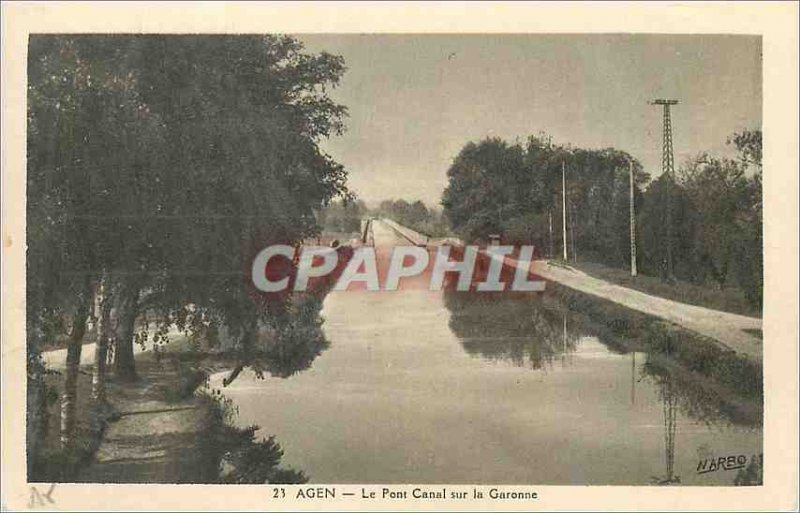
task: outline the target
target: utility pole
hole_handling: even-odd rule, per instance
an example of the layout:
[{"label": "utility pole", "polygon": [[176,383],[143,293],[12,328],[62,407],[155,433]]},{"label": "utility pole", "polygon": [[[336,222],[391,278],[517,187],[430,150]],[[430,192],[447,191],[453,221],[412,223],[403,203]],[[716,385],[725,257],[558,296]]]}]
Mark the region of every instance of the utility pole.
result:
[{"label": "utility pole", "polygon": [[553,236],[552,215],[552,211],[550,208],[548,211],[549,239],[549,249],[548,258],[552,259],[554,251],[553,250]]},{"label": "utility pole", "polygon": [[577,262],[577,255],[575,243],[575,232],[576,220],[575,207],[571,199],[569,202],[568,216],[568,220],[571,221],[572,226],[570,227],[569,232],[571,251],[572,262]]},{"label": "utility pole", "polygon": [[671,195],[670,191],[673,183],[674,166],[672,134],[670,106],[680,103],[675,99],[656,99],[651,102],[652,105],[663,105],[663,134],[662,157],[662,173],[666,180],[666,271],[666,278],[669,282],[674,280],[672,247],[672,216]]},{"label": "utility pole", "polygon": [[565,172],[565,164],[562,159],[562,235],[563,257],[565,262],[569,261],[568,260],[567,237],[567,224],[566,205]]},{"label": "utility pole", "polygon": [[634,173],[632,160],[629,159],[630,205],[630,242],[631,264],[631,276],[636,277],[637,275],[636,249],[635,230],[636,232],[635,223],[635,203],[634,194],[635,190],[634,183]]}]

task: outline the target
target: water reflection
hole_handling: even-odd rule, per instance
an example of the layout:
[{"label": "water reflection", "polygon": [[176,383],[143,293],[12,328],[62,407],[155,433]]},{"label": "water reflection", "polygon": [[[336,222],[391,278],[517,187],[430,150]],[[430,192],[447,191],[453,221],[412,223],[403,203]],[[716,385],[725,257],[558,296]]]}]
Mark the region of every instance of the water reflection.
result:
[{"label": "water reflection", "polygon": [[508,360],[519,366],[528,366],[534,369],[542,369],[551,365],[559,357],[564,366],[570,363],[570,355],[576,351],[581,335],[577,328],[571,325],[568,312],[545,308],[540,297],[536,294],[514,293],[495,294],[447,291],[444,294],[444,302],[450,313],[449,328],[459,339],[465,351],[472,355],[478,355],[490,360]]},{"label": "water reflection", "polygon": [[252,362],[252,367],[258,377],[267,371],[274,377],[286,378],[309,368],[313,362],[330,344],[322,330],[323,322],[320,313],[324,299],[315,295],[307,295],[294,303],[286,314],[273,318],[271,329],[260,335],[258,357]]},{"label": "water reflection", "polygon": [[[579,312],[569,311],[548,294],[441,292],[414,289],[395,293],[333,293],[325,299],[325,325],[310,328],[313,340],[320,328],[331,345],[307,370],[282,380],[280,369],[302,369],[305,365],[285,365],[302,358],[281,358],[277,346],[271,353],[277,369],[263,380],[243,377],[224,390],[239,410],[239,426],[257,424],[277,435],[286,454],[281,463],[308,471],[316,481],[326,483],[503,483],[648,485],[654,482],[708,485],[730,485],[735,475],[722,473],[697,474],[698,457],[702,454],[761,453],[760,406],[677,364],[668,355],[640,350],[653,346],[646,333],[629,333],[624,343],[608,336]],[[392,235],[375,224],[375,241],[391,241]],[[315,354],[314,343],[300,353]]]},{"label": "water reflection", "polygon": [[[629,353],[619,342],[610,340],[582,322],[573,319],[574,315],[556,303],[550,302],[536,294],[478,294],[465,292],[445,291],[444,303],[450,312],[449,328],[458,337],[466,353],[495,361],[504,360],[519,366],[526,366],[536,370],[548,368],[557,357],[567,366],[572,360],[582,341],[588,337],[595,337],[612,353]],[[669,353],[639,353],[644,362],[639,368],[640,376],[636,376],[636,352],[629,352],[631,360],[630,399],[632,406],[636,401],[636,383],[646,378],[655,384],[666,409],[672,412],[669,417],[673,419],[677,408],[693,419],[709,423],[723,422],[754,427],[761,426],[761,405],[749,399],[740,397],[709,381],[685,370],[669,359]],[[674,439],[672,435],[666,434],[665,439]],[[671,424],[668,418],[664,424]]]},{"label": "water reflection", "polygon": [[[565,368],[572,364],[576,355],[586,356],[580,346],[590,339],[599,341],[609,353],[626,353],[625,345],[600,334],[602,330],[593,330],[590,324],[580,320],[558,304],[536,295],[480,294],[446,291],[444,302],[451,314],[449,325],[467,353],[494,361],[506,361],[516,366],[524,366],[536,370],[548,369],[557,357]],[[660,404],[663,455],[661,469],[653,468],[650,484],[672,485],[681,483],[681,473],[676,465],[676,453],[682,452],[676,446],[681,429],[696,430],[696,425],[680,421],[680,417],[709,426],[736,426],[757,431],[761,427],[763,415],[761,402],[748,397],[742,397],[702,376],[688,371],[671,359],[669,352],[654,353],[630,351],[630,404],[633,409],[637,401],[637,387],[644,380],[655,393]],[[636,334],[646,348],[648,333]],[[690,466],[684,465],[684,475]]]},{"label": "water reflection", "polygon": [[[272,303],[271,314],[262,320],[251,343],[235,351],[236,365],[227,376],[217,381],[224,387],[228,387],[236,380],[245,368],[249,368],[256,379],[264,380],[268,375],[274,378],[286,379],[310,368],[315,359],[331,345],[322,329],[323,320],[320,314],[324,298],[324,291],[299,295],[279,304]],[[238,484],[301,484],[307,482],[309,478],[304,472],[280,465],[284,452],[274,435],[258,437],[257,432],[262,428],[258,424],[249,424],[239,427],[238,409],[231,399],[223,396],[221,390],[210,386],[210,379],[207,385],[211,392],[208,396],[212,402],[209,412],[208,426],[202,433],[204,440],[202,444],[210,468],[217,469],[213,474],[215,482]]]},{"label": "water reflection", "polygon": [[641,368],[642,376],[658,386],[662,401],[673,403],[680,412],[693,419],[709,425],[729,424],[752,428],[761,428],[763,418],[763,406],[760,401],[742,397],[714,383],[690,373],[658,354],[648,354],[645,364]]},{"label": "water reflection", "polygon": [[308,476],[302,471],[282,465],[283,450],[274,435],[259,438],[256,434],[259,429],[257,425],[236,426],[238,413],[232,401],[222,396],[219,390],[211,389],[208,393],[201,395],[200,400],[207,403],[206,415],[198,426],[198,466],[206,470],[204,478],[193,482],[239,484],[301,484],[308,481]]},{"label": "water reflection", "polygon": [[262,314],[256,323],[244,326],[227,333],[227,343],[221,343],[223,352],[236,360],[233,370],[222,382],[224,387],[230,385],[245,368],[249,367],[260,380],[267,374],[280,378],[287,378],[310,368],[314,360],[330,346],[322,328],[323,320],[321,316],[324,300],[339,278],[354,252],[351,247],[339,247],[338,251],[338,264],[327,276],[310,279],[306,293],[283,293],[252,297]]},{"label": "water reflection", "polygon": [[680,483],[680,477],[675,475],[674,468],[675,442],[677,414],[677,396],[675,393],[674,382],[669,376],[661,383],[660,392],[663,407],[664,429],[665,465],[665,473],[663,477],[654,479],[658,485],[667,485]]}]

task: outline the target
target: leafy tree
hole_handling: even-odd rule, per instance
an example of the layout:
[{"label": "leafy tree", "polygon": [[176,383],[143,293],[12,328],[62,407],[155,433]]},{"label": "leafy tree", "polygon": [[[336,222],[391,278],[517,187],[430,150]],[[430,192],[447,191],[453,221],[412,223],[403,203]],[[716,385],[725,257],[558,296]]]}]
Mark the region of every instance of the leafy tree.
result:
[{"label": "leafy tree", "polygon": [[[62,420],[66,443],[72,431],[77,377],[82,342],[93,299],[102,288],[118,319],[101,323],[98,350],[109,340],[116,340],[115,371],[120,378],[136,378],[132,351],[137,321],[148,313],[157,319],[156,336],[163,336],[170,324],[189,331],[225,324],[246,346],[256,334],[258,319],[286,308],[254,302],[244,285],[252,256],[268,242],[295,242],[318,231],[314,213],[337,196],[349,197],[344,168],[319,150],[318,139],[342,132],[345,109],[329,99],[326,89],[336,84],[344,70],[342,59],[328,54],[308,55],[294,38],[276,36],[32,36],[29,54],[28,243],[28,291],[29,357],[32,383],[40,383],[39,347],[55,325],[71,326]],[[102,397],[102,365],[96,364],[98,391]]]},{"label": "leafy tree", "polygon": [[[529,137],[525,146],[495,138],[466,144],[448,169],[448,185],[442,197],[445,215],[454,231],[467,241],[486,241],[490,234],[499,234],[504,243],[532,244],[558,255],[561,244],[568,244],[571,256],[626,268],[630,259],[629,202],[629,164],[633,167],[637,216],[638,264],[643,273],[666,276],[667,270],[665,261],[667,237],[670,230],[674,272],[677,277],[699,283],[711,282],[723,287],[734,284],[742,289],[752,305],[760,305],[762,300],[761,131],[754,130],[734,134],[728,141],[738,149],[737,159],[721,159],[704,153],[680,168],[676,181],[663,176],[651,182],[639,163],[626,152],[611,148],[594,150],[555,145],[545,133]],[[567,220],[567,240],[562,242],[562,164],[566,172]],[[671,210],[671,231],[666,225],[668,202]]]},{"label": "leafy tree", "polygon": [[422,201],[418,200],[411,203],[403,199],[396,200],[385,200],[381,202],[376,212],[377,215],[390,218],[421,233],[431,237],[441,237],[449,235],[449,231],[440,211],[426,206]]},{"label": "leafy tree", "polygon": [[651,183],[638,202],[637,222],[638,228],[638,255],[642,272],[654,276],[659,276],[663,279],[668,279],[668,270],[666,261],[668,234],[666,222],[667,216],[667,197],[671,202],[673,272],[676,277],[701,284],[705,278],[698,272],[700,259],[691,235],[696,232],[697,215],[695,208],[684,187],[663,175]]},{"label": "leafy tree", "polygon": [[526,176],[524,162],[524,149],[518,144],[510,145],[499,139],[485,139],[478,144],[469,143],[463,148],[448,171],[449,183],[443,194],[442,204],[452,229],[469,240],[486,237],[492,233],[501,233],[505,219],[518,215],[523,205],[522,199],[531,180]]},{"label": "leafy tree", "polygon": [[738,251],[739,222],[736,215],[744,205],[744,201],[747,194],[747,181],[742,167],[731,161],[721,160],[705,155],[701,155],[682,169],[680,179],[693,205],[697,221],[692,239],[695,243],[695,252],[707,275],[721,288],[728,284],[730,271]]},{"label": "leafy tree", "polygon": [[738,161],[747,169],[745,189],[741,198],[742,206],[737,215],[737,223],[739,227],[738,252],[739,257],[733,262],[737,276],[737,280],[751,304],[761,306],[763,302],[763,205],[762,178],[763,169],[762,160],[762,135],[760,130],[749,130],[734,135],[732,140],[739,152]]},{"label": "leafy tree", "polygon": [[326,231],[335,232],[358,232],[361,227],[361,222],[367,211],[367,207],[361,199],[357,201],[344,201],[334,202],[319,211],[318,216],[318,222]]},{"label": "leafy tree", "polygon": [[760,175],[762,164],[762,134],[761,130],[746,130],[733,134],[728,140],[728,144],[734,144],[739,153],[738,158],[740,162],[746,166],[754,166],[756,169],[756,173]]},{"label": "leafy tree", "polygon": [[568,218],[568,244],[588,253],[592,257],[613,265],[621,265],[627,262],[629,240],[628,187],[628,161],[633,161],[637,191],[647,179],[639,164],[626,153],[614,149],[588,150],[556,145],[544,134],[528,137],[526,145],[510,144],[498,139],[487,139],[478,143],[467,143],[448,171],[449,182],[441,200],[452,229],[468,240],[486,240],[490,233],[499,234],[505,243],[530,244],[543,248],[562,244],[562,165],[565,169]]},{"label": "leafy tree", "polygon": [[[672,184],[673,237],[675,270],[678,277],[698,283],[712,283],[721,288],[729,286],[738,286],[752,305],[759,306],[762,300],[763,274],[761,192],[760,131],[748,131],[733,135],[731,140],[740,152],[736,159],[721,159],[708,154],[701,154],[690,160],[678,170],[676,182]],[[639,222],[643,229],[644,271],[657,272],[659,255],[663,255],[664,234],[657,231],[663,224],[666,197],[664,193],[665,179],[661,178],[649,186],[644,198]]]},{"label": "leafy tree", "polygon": [[[28,167],[28,316],[30,324],[53,324],[49,319],[66,315],[71,317],[66,376],[62,405],[62,443],[70,445],[75,421],[75,399],[82,341],[93,295],[99,285],[100,278],[120,265],[128,255],[120,251],[129,236],[120,224],[119,209],[135,196],[128,194],[127,170],[147,167],[150,156],[144,149],[158,144],[159,130],[158,121],[147,116],[130,76],[121,74],[114,59],[104,58],[103,52],[86,51],[76,42],[67,38],[36,37],[31,39],[29,58]],[[30,355],[35,355],[41,343],[31,339],[29,346]]]},{"label": "leafy tree", "polygon": [[[162,247],[167,275],[165,284],[148,307],[170,313],[162,318],[183,324],[182,306],[188,303],[213,312],[213,316],[241,337],[253,337],[257,317],[263,313],[241,286],[242,271],[265,244],[278,242],[293,243],[318,232],[314,212],[337,195],[349,197],[344,169],[317,148],[318,139],[342,132],[345,109],[331,101],[325,91],[336,84],[344,70],[342,59],[328,54],[310,55],[302,52],[302,45],[292,38],[273,36],[189,36],[185,37],[149,37],[138,41],[144,95],[152,109],[163,118],[171,151],[165,165],[171,171],[164,186],[176,196],[170,202],[159,206],[164,220],[160,236],[171,243]],[[119,350],[130,355],[129,344]]]}]

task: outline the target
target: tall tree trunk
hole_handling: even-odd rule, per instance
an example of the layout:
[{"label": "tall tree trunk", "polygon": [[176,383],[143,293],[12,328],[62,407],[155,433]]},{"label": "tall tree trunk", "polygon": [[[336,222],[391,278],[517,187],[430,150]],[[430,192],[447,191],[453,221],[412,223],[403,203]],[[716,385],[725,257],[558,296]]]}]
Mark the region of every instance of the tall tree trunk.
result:
[{"label": "tall tree trunk", "polygon": [[41,360],[41,345],[44,335],[37,315],[28,312],[26,321],[27,331],[27,349],[26,426],[26,460],[28,481],[36,478],[35,472],[47,430],[48,413],[46,395],[45,368]]},{"label": "tall tree trunk", "polygon": [[26,434],[27,475],[29,480],[36,478],[35,472],[48,424],[48,417],[46,395],[46,385],[43,374],[39,368],[28,372],[27,383]]},{"label": "tall tree trunk", "polygon": [[67,349],[66,365],[64,389],[61,402],[61,443],[64,448],[71,446],[74,440],[77,410],[76,408],[79,371],[83,338],[86,330],[86,322],[89,310],[90,294],[84,294],[79,300],[78,308],[73,317],[72,328]]},{"label": "tall tree trunk", "polygon": [[115,347],[114,371],[117,378],[126,381],[134,381],[138,379],[135,364],[133,348],[134,329],[139,307],[138,301],[139,291],[138,286],[128,285],[121,292],[118,310],[118,328]]},{"label": "tall tree trunk", "polygon": [[113,330],[110,318],[110,313],[113,296],[107,277],[104,275],[99,286],[97,291],[98,299],[97,305],[99,310],[96,314],[97,322],[97,338],[95,346],[95,359],[92,380],[92,398],[96,407],[101,409],[105,407],[107,402],[106,387],[106,370],[109,340],[113,337]]}]

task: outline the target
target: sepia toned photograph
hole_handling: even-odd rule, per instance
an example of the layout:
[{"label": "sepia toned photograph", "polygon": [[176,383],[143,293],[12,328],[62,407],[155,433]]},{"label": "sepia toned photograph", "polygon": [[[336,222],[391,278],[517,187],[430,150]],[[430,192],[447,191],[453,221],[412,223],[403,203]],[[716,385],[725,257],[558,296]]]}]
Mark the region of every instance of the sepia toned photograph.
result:
[{"label": "sepia toned photograph", "polygon": [[[533,509],[547,485],[659,488],[762,488],[765,483],[765,409],[775,390],[765,386],[765,304],[765,180],[776,171],[764,157],[764,35],[753,33],[468,33],[368,32],[277,31],[167,33],[32,31],[25,40],[24,178],[24,299],[18,322],[24,321],[24,461],[16,462],[31,487],[25,494],[28,509],[55,509],[59,485],[216,484],[220,498],[244,485],[263,485],[261,508],[293,507],[285,500],[354,501],[360,510],[379,500],[430,510],[470,500],[506,507]],[[779,342],[796,357],[796,337]]]}]

